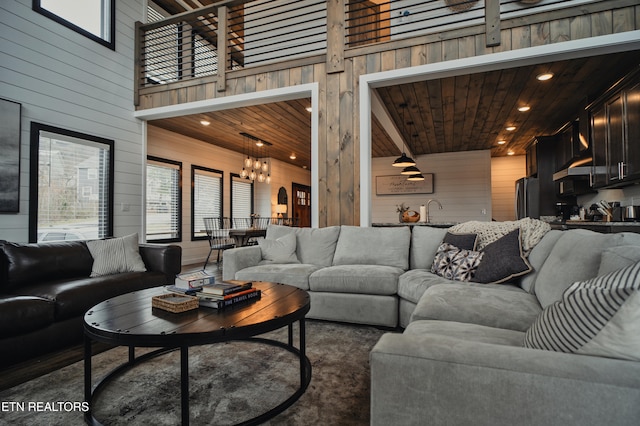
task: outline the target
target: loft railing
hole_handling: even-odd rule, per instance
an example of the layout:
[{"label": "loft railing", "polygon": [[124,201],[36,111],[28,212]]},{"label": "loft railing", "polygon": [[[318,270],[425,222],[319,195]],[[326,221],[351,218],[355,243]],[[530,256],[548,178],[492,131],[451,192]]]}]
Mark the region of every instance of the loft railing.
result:
[{"label": "loft railing", "polygon": [[164,19],[159,15],[149,17],[158,21],[145,24],[137,23],[136,42],[136,91],[176,82],[192,82],[212,76],[216,78],[218,90],[225,90],[226,71],[234,70],[292,59],[325,54],[329,72],[338,72],[342,69],[345,51],[410,37],[441,32],[476,25],[486,25],[487,46],[500,45],[500,19],[587,2],[594,0],[543,0],[539,3],[516,0],[255,0],[227,0]]}]

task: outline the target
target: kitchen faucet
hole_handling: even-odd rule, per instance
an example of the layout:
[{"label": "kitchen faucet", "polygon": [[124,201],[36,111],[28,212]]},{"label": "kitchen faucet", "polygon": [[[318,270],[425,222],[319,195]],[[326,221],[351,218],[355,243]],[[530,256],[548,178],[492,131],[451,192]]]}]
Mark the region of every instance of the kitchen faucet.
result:
[{"label": "kitchen faucet", "polygon": [[436,199],[429,199],[426,205],[426,223],[428,223],[430,222],[429,213],[429,206],[431,202],[435,202],[438,204],[439,208],[439,209],[443,209],[443,207],[441,203]]}]

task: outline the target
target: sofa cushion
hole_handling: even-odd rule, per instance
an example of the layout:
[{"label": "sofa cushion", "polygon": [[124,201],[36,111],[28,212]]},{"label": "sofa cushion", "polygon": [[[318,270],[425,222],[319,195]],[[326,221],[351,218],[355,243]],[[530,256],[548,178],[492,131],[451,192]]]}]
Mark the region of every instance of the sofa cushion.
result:
[{"label": "sofa cushion", "polygon": [[291,285],[304,290],[309,290],[309,276],[322,267],[310,264],[299,264],[270,264],[253,266],[242,269],[236,272],[234,279],[254,281],[265,281],[274,282]]},{"label": "sofa cushion", "polygon": [[527,331],[524,346],[530,348],[625,359],[640,361],[640,261],[630,266],[587,281],[574,283],[564,293],[561,300],[545,308],[531,328]]},{"label": "sofa cushion", "polygon": [[[400,276],[398,283],[398,294],[402,299],[417,303],[428,288],[440,284],[459,284],[459,282],[447,279],[423,269],[411,269]],[[511,290],[519,292],[522,290],[519,287],[508,284],[482,284],[470,282],[465,285],[474,286],[479,286],[487,288],[491,288],[495,287],[504,290]]]},{"label": "sofa cushion", "polygon": [[640,246],[616,246],[603,251],[597,276],[605,275],[632,265],[640,260]]},{"label": "sofa cushion", "polygon": [[157,272],[125,272],[127,273],[114,274],[91,278],[67,279],[40,283],[20,290],[21,294],[40,297],[54,301],[55,305],[55,320],[59,321],[83,315],[90,308],[98,303],[110,298],[126,293],[160,285],[166,281],[164,274]]},{"label": "sofa cushion", "polygon": [[23,244],[4,242],[1,246],[4,257],[3,262],[6,262],[6,276],[2,277],[7,289],[11,289],[43,281],[69,278],[88,277],[91,272],[93,259],[84,241],[70,241],[68,242],[57,242],[34,244]]},{"label": "sofa cushion", "polygon": [[294,233],[290,233],[275,239],[266,238],[258,240],[258,244],[261,250],[262,259],[261,263],[278,263],[282,264],[291,263],[300,263],[296,255],[296,237]]},{"label": "sofa cushion", "polygon": [[8,337],[25,333],[45,327],[54,322],[55,306],[53,301],[48,299],[32,296],[0,296],[0,338]]},{"label": "sofa cushion", "polygon": [[506,329],[497,328],[474,324],[469,324],[447,321],[434,321],[422,320],[410,323],[403,333],[403,335],[414,336],[437,335],[460,339],[471,342],[488,343],[509,346],[518,347],[522,346],[524,339],[524,332]]},{"label": "sofa cushion", "polygon": [[481,252],[459,248],[449,243],[443,242],[440,246],[435,256],[431,270],[434,273],[446,279],[466,282],[471,280],[477,268],[480,264],[483,255]]},{"label": "sofa cushion", "polygon": [[602,252],[611,247],[623,245],[640,245],[640,234],[625,233],[607,234],[602,234],[587,230],[577,229],[565,231],[558,240],[540,270],[535,282],[535,293],[543,308],[561,299],[563,292],[572,284],[577,281],[583,281],[597,276],[600,265]]},{"label": "sofa cushion", "polygon": [[393,295],[397,293],[399,276],[405,271],[396,267],[371,264],[373,265],[339,265],[320,269],[309,276],[309,286],[311,291],[346,293],[372,294],[381,295]]},{"label": "sofa cushion", "polygon": [[87,241],[87,246],[93,258],[93,264],[90,276],[95,277],[126,272],[145,272],[146,268],[139,253],[138,240],[138,234],[134,233],[123,237],[98,240]]},{"label": "sofa cushion", "polygon": [[410,261],[411,269],[431,269],[434,257],[447,232],[447,228],[437,228],[429,226],[414,226],[411,233],[411,238]]},{"label": "sofa cushion", "polygon": [[409,227],[394,227],[384,228],[351,226],[343,225],[340,232],[332,265],[380,265],[396,267],[404,270],[408,269],[409,261],[408,261],[411,233]]},{"label": "sofa cushion", "polygon": [[[490,288],[480,284],[473,285],[458,283],[459,284],[434,285],[427,290],[419,301],[411,317],[411,321],[423,320],[441,320],[475,324],[521,331],[526,331],[542,310],[535,296],[529,294],[518,288],[518,291],[503,290],[497,286]],[[505,287],[510,284],[500,284]]]},{"label": "sofa cushion", "polygon": [[486,246],[482,251],[482,256],[478,266],[472,276],[472,281],[483,283],[500,283],[505,282],[526,274],[531,271],[532,268],[523,253],[521,242],[520,229],[516,229]]},{"label": "sofa cushion", "polygon": [[450,244],[461,249],[468,250],[476,250],[477,242],[478,238],[477,234],[469,233],[455,233],[447,232],[444,237],[442,242]]},{"label": "sofa cushion", "polygon": [[276,239],[293,232],[296,236],[296,256],[301,263],[308,264],[313,264],[323,266],[331,266],[333,259],[338,238],[340,231],[340,226],[333,226],[321,228],[299,228],[277,225],[269,225],[267,229],[266,239]]},{"label": "sofa cushion", "polygon": [[553,248],[556,243],[563,234],[564,231],[558,230],[552,230],[547,233],[544,236],[540,241],[531,251],[528,256],[528,260],[532,267],[533,271],[520,278],[520,286],[526,291],[532,294],[535,294],[534,284],[535,286],[535,281],[542,266],[547,259]]}]

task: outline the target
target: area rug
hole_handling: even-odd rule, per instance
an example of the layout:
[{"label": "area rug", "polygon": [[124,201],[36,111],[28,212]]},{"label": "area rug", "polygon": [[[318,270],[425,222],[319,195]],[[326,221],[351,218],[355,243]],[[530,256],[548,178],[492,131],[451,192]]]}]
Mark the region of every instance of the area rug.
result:
[{"label": "area rug", "polygon": [[[299,385],[299,364],[296,356],[278,347],[251,342],[233,342],[195,347],[189,349],[190,391],[190,419],[192,425],[226,425],[240,423],[272,408],[288,398]],[[307,354],[312,364],[312,380],[304,395],[288,409],[265,424],[276,425],[369,425],[370,390],[369,352],[385,331],[372,327],[307,320],[306,325]],[[112,381],[100,395],[93,409],[96,418],[106,425],[180,425],[180,397],[179,350],[144,362]],[[83,425],[83,362],[79,362],[0,393],[0,424],[15,425]],[[127,358],[127,348],[114,348],[93,357],[93,383]],[[264,336],[286,343],[286,328]]]}]

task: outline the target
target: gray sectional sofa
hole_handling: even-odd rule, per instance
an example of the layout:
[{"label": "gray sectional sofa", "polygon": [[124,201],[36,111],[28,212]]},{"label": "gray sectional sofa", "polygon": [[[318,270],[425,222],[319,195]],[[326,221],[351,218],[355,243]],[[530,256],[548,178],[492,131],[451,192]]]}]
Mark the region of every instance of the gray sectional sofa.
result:
[{"label": "gray sectional sofa", "polygon": [[[591,349],[573,353],[526,347],[533,324],[566,298],[562,296],[571,285],[598,277],[617,277],[618,270],[635,266],[640,259],[640,233],[601,234],[585,230],[549,231],[526,255],[532,271],[499,285],[448,280],[431,272],[431,264],[448,230],[428,227],[402,228],[364,228],[343,226],[317,229],[268,228],[265,247],[255,246],[225,251],[223,278],[277,281],[302,287],[311,294],[312,307],[308,317],[312,318],[405,328],[402,332],[386,332],[371,351],[371,425],[478,424],[613,425],[636,424],[640,418],[640,359],[625,358],[607,352],[608,339],[599,353]],[[295,257],[301,263],[279,263],[278,258],[263,259],[263,253],[269,254],[268,245],[290,233],[296,234]],[[640,308],[637,303],[630,313],[636,331],[640,330]],[[640,333],[633,332],[629,345],[631,352],[640,350]],[[626,279],[638,286],[640,274]]]}]

